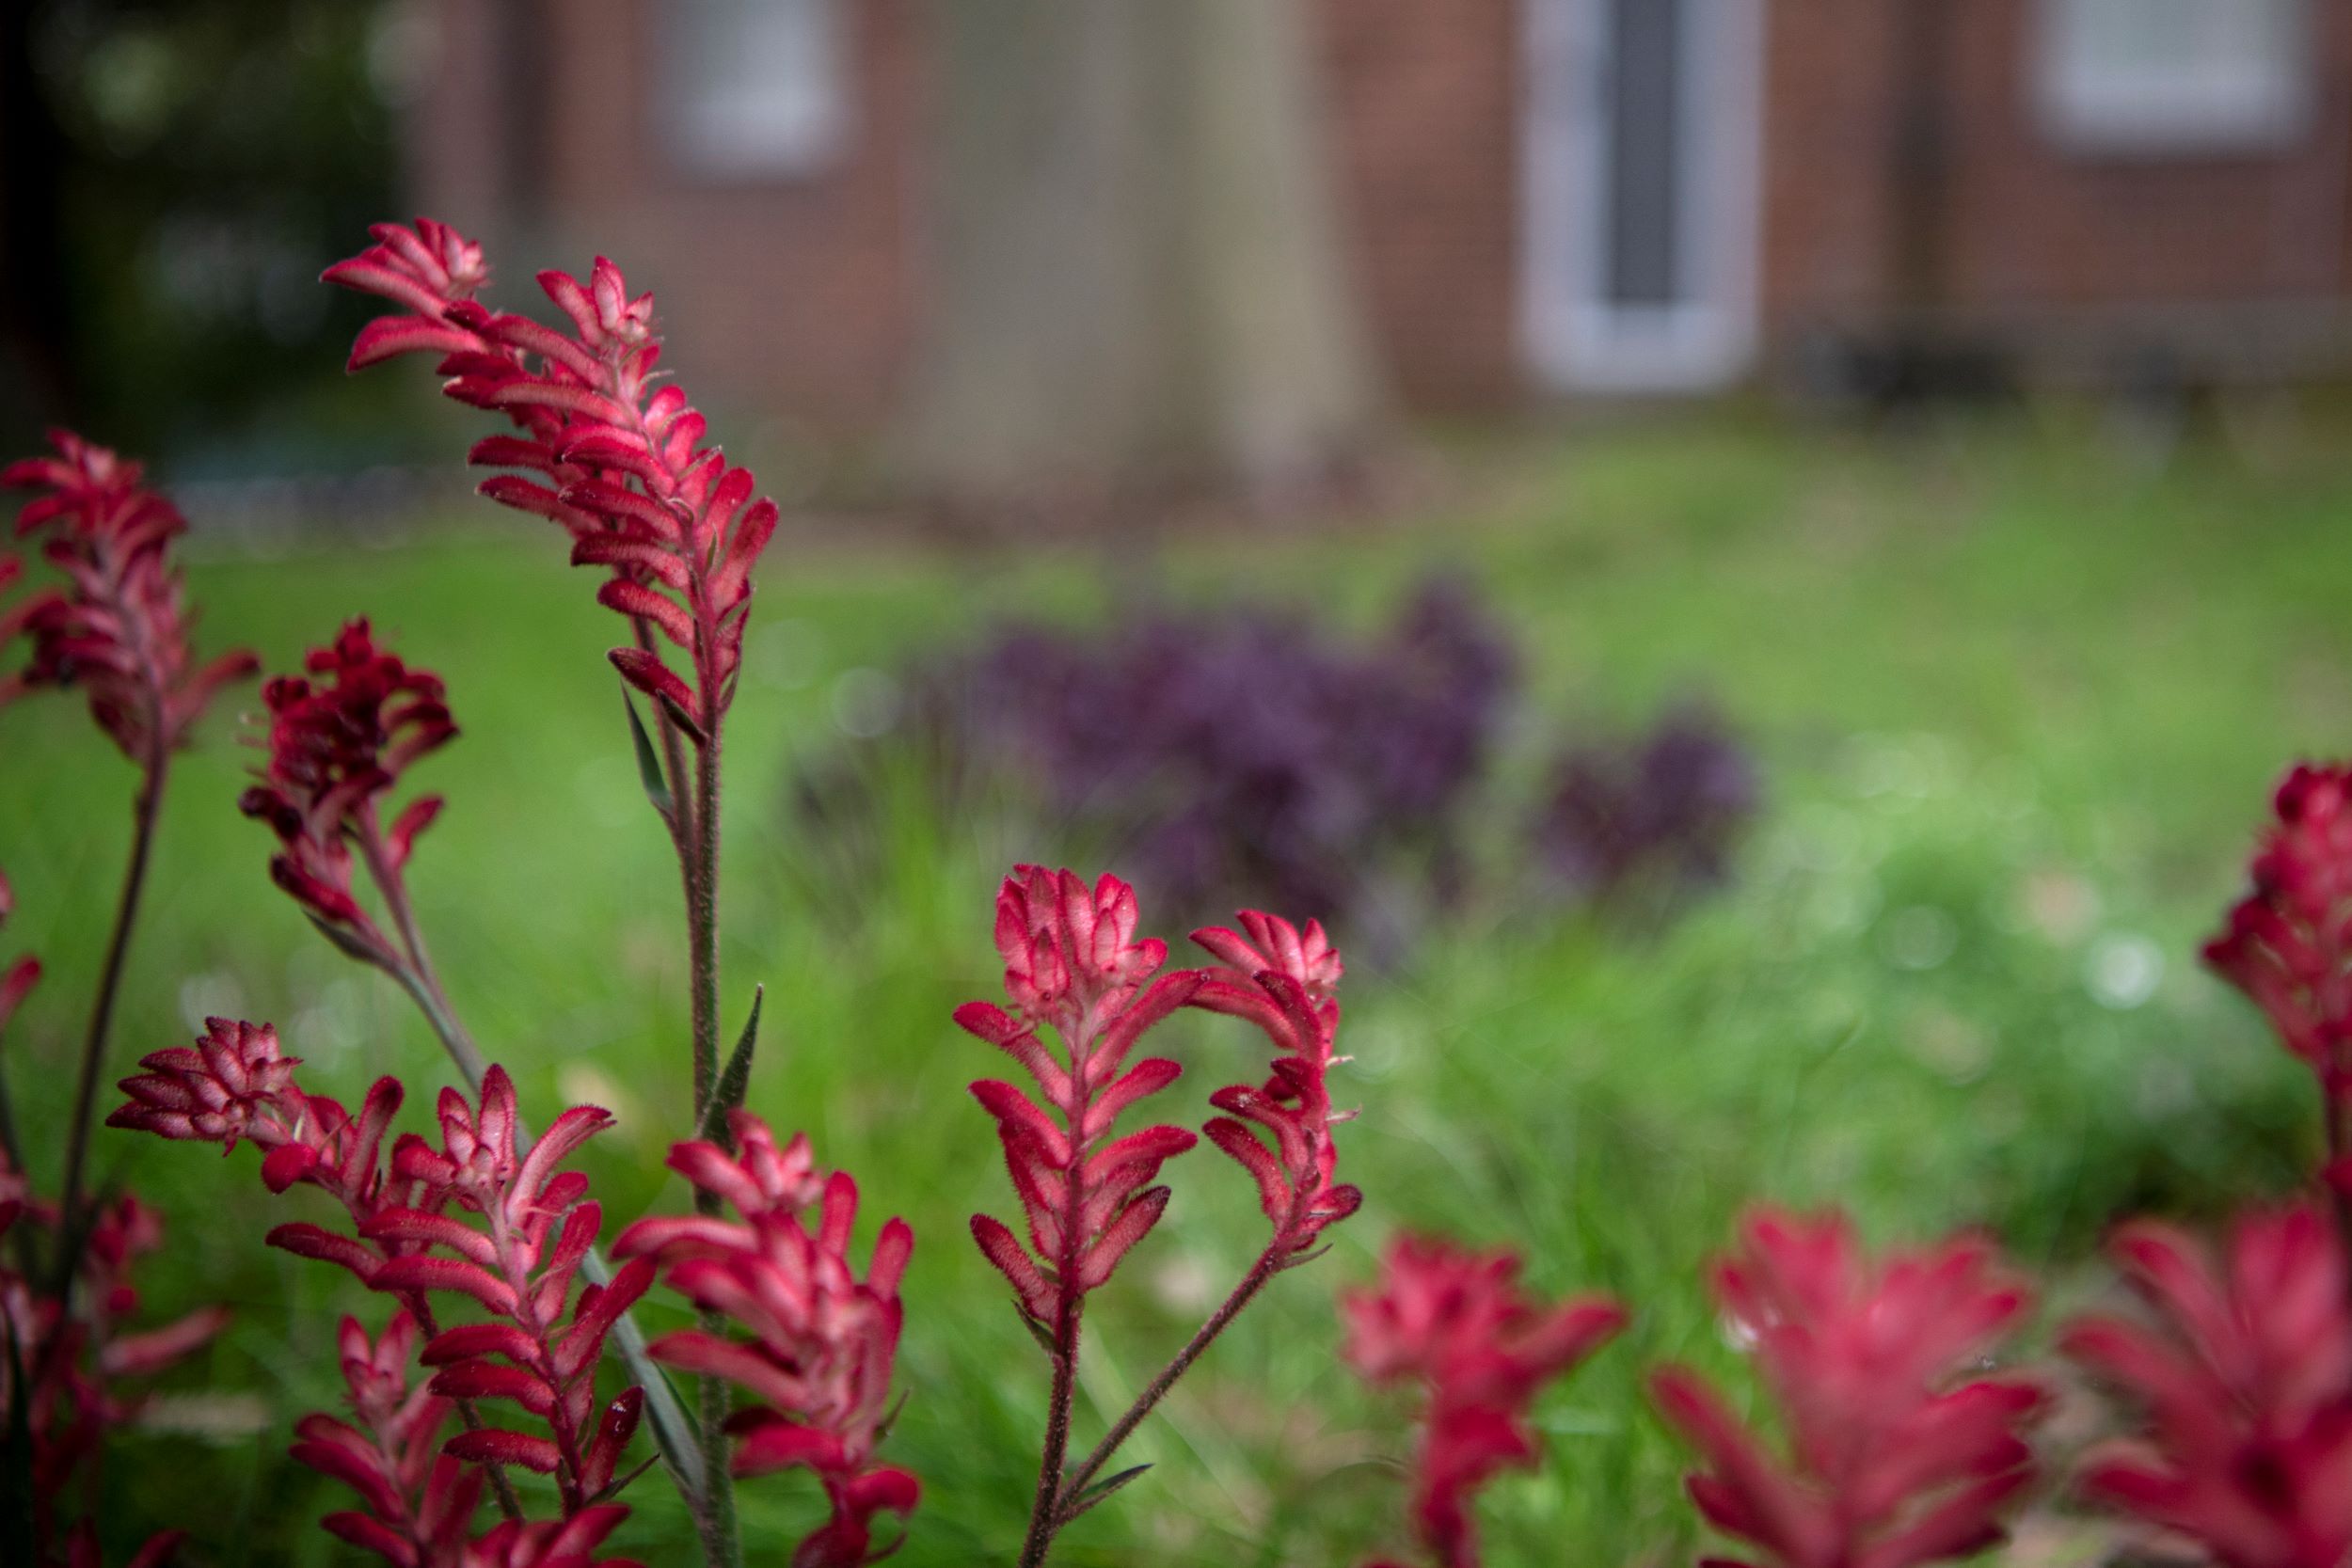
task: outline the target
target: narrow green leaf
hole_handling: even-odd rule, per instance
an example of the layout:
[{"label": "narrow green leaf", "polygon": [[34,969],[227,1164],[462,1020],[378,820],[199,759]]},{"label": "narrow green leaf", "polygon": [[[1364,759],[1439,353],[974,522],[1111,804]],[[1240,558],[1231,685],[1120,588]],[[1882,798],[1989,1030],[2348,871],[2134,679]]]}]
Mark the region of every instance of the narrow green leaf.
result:
[{"label": "narrow green leaf", "polygon": [[352,933],[306,910],[305,913],[316,929],[342,953],[359,961],[381,967],[385,959],[382,953]]},{"label": "narrow green leaf", "polygon": [[764,997],[764,985],[755,987],[754,1004],[743,1030],[713,1088],[709,1103],[704,1109],[698,1134],[702,1138],[732,1148],[726,1127],[727,1113],[744,1103]]},{"label": "narrow green leaf", "polygon": [[665,822],[675,828],[675,802],[662,770],[660,760],[653,742],[635,709],[625,682],[623,689],[624,708],[628,721],[636,764],[642,786],[650,803]]},{"label": "narrow green leaf", "polygon": [[1022,1323],[1041,1349],[1051,1357],[1058,1357],[1058,1353],[1050,1331],[1027,1311],[1016,1299],[1013,1304]]},{"label": "narrow green leaf", "polygon": [[657,695],[657,699],[670,720],[691,742],[699,749],[707,744],[707,736],[696,720],[673,699],[666,695]]},{"label": "narrow green leaf", "polygon": [[1065,1524],[1080,1516],[1140,1476],[1152,1466],[1147,1463],[1095,1481],[1064,1505],[1060,1513],[1060,1520]]},{"label": "narrow green leaf", "polygon": [[596,1503],[609,1502],[619,1496],[621,1492],[661,1460],[662,1456],[658,1449],[626,1473],[614,1478],[591,1500]]}]

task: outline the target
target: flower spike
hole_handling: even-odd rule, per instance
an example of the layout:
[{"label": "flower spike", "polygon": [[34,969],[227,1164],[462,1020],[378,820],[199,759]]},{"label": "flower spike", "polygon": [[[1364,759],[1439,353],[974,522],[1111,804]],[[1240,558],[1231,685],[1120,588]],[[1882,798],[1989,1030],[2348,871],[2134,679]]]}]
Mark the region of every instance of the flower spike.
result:
[{"label": "flower spike", "polygon": [[[1333,1180],[1337,1156],[1330,1127],[1346,1117],[1331,1108],[1327,1078],[1332,1065],[1341,1007],[1334,994],[1344,966],[1318,923],[1311,920],[1303,932],[1279,917],[1246,911],[1239,917],[1244,933],[1216,927],[1195,932],[1192,940],[1224,962],[1207,973],[1190,1005],[1248,1019],[1263,1030],[1279,1053],[1263,1086],[1231,1085],[1212,1094],[1211,1104],[1229,1114],[1205,1125],[1204,1133],[1248,1172],[1258,1183],[1263,1210],[1275,1229],[1275,1248],[1285,1261],[1296,1261],[1315,1246],[1325,1227],[1354,1213],[1362,1200],[1359,1188]],[[1243,1123],[1254,1122],[1273,1139],[1271,1148]]]},{"label": "flower spike", "polygon": [[2070,1324],[2061,1343],[2067,1354],[2129,1396],[2144,1414],[2141,1433],[2093,1453],[2077,1481],[2086,1497],[2201,1543],[2225,1568],[2336,1568],[2352,1550],[2352,1324],[2344,1254],[2329,1223],[2307,1205],[2240,1217],[2219,1256],[2170,1227],[2140,1222],[2119,1232],[2109,1251],[2153,1313],[2153,1323],[2095,1315]]},{"label": "flower spike", "polygon": [[[448,397],[512,420],[517,434],[487,436],[473,448],[473,464],[510,470],[484,482],[481,493],[505,506],[557,522],[572,536],[572,562],[611,572],[596,598],[641,628],[640,645],[613,650],[612,661],[628,681],[660,704],[698,745],[716,730],[734,695],[755,565],[779,520],[773,501],[755,499],[755,478],[703,441],[707,421],[658,371],[660,350],[650,293],[631,295],[618,267],[597,257],[586,283],[558,271],[539,274],[538,284],[568,323],[568,332],[481,306],[474,297],[488,277],[480,247],[446,225],[421,218],[413,230],[385,223],[373,229],[375,245],[326,270],[325,280],[386,299],[401,309],[362,330],[349,362],[353,371],[405,353],[436,355]],[[658,649],[663,640],[683,653],[691,674],[681,678]]]},{"label": "flower spike", "polygon": [[[997,900],[995,934],[1013,1012],[977,1000],[956,1010],[957,1024],[1012,1056],[1035,1081],[1044,1104],[1009,1082],[984,1079],[970,1085],[973,1095],[996,1121],[1009,1172],[1026,1218],[1027,1246],[1001,1221],[977,1214],[970,1223],[980,1250],[1009,1280],[1025,1313],[1052,1334],[1069,1333],[1084,1296],[1105,1282],[1128,1251],[1158,1222],[1169,1190],[1152,1184],[1161,1165],[1198,1142],[1190,1131],[1161,1124],[1111,1140],[1110,1131],[1122,1110],[1173,1084],[1182,1070],[1173,1061],[1151,1057],[1120,1070],[1137,1038],[1198,992],[1203,977],[1190,971],[1160,975],[1168,947],[1156,939],[1136,940],[1137,906],[1132,886],[1107,874],[1090,887],[1073,873],[1024,865],[1004,882]],[[1061,1044],[1058,1054],[1041,1040],[1039,1029],[1052,1029]]]},{"label": "flower spike", "polygon": [[2202,950],[2207,963],[2259,1006],[2286,1047],[2312,1069],[2324,1095],[2330,1158],[2340,1178],[2352,1172],[2352,768],[2304,764],[2294,767],[2274,791],[2274,816],[2249,865],[2250,890],[2229,912],[2224,928]]},{"label": "flower spike", "polygon": [[[144,485],[142,467],[70,432],[56,430],[50,438],[56,453],[0,467],[0,488],[31,488],[43,492],[18,512],[15,533],[40,539],[42,556],[66,578],[62,586],[35,593],[0,611],[0,645],[22,634],[31,640],[32,661],[18,676],[0,676],[0,705],[32,688],[78,686],[85,691],[92,717],[132,761],[152,773],[166,755],[186,744],[191,728],[220,687],[254,673],[255,657],[240,649],[198,665],[187,644],[192,618],[184,607],[181,578],[167,549],[186,522],[167,498]],[[15,559],[0,557],[0,590],[22,573]]]},{"label": "flower spike", "polygon": [[1717,1266],[1714,1293],[1736,1331],[1754,1344],[1767,1386],[1788,1415],[1789,1461],[1774,1458],[1697,1376],[1677,1368],[1655,1374],[1652,1394],[1662,1415],[1704,1455],[1710,1468],[1688,1479],[1692,1499],[1714,1527],[1753,1543],[1778,1568],[1900,1568],[1970,1555],[2002,1539],[2001,1512],[2032,1479],[2032,1457],[2022,1434],[2043,1404],[2040,1386],[2022,1378],[1960,1379],[2024,1315],[2030,1296],[1998,1267],[1988,1247],[1964,1238],[1875,1263],[1866,1259],[1843,1216],[1795,1217],[1766,1211],[1749,1217],[1741,1231],[1742,1250]]},{"label": "flower spike", "polygon": [[[167,1370],[200,1350],[227,1326],[230,1315],[223,1307],[202,1308],[163,1326],[132,1332],[127,1323],[138,1311],[137,1263],[164,1244],[162,1218],[135,1196],[124,1195],[91,1210],[72,1289],[60,1293],[41,1272],[15,1266],[42,1249],[12,1245],[0,1255],[0,1413],[27,1442],[18,1455],[31,1484],[29,1518],[11,1522],[28,1528],[37,1562],[98,1562],[91,1519],[68,1525],[60,1508],[88,1489],[108,1434],[137,1420],[148,1401],[133,1383]],[[0,1156],[0,1236],[24,1226],[42,1234],[49,1249],[61,1244],[66,1226],[61,1206],[34,1196],[24,1176]],[[134,1561],[161,1562],[178,1537],[167,1531],[150,1540]]]},{"label": "flower spike", "polygon": [[898,1218],[882,1227],[863,1281],[856,1279],[847,1251],[858,1199],[856,1184],[845,1172],[819,1179],[804,1134],[779,1148],[766,1122],[739,1108],[727,1118],[735,1153],[705,1140],[674,1145],[667,1163],[702,1191],[723,1199],[739,1216],[734,1221],[704,1215],[643,1219],[620,1234],[613,1252],[635,1268],[664,1267],[667,1284],[707,1311],[725,1316],[751,1332],[748,1341],[695,1329],[669,1334],[650,1347],[655,1358],[687,1371],[724,1377],[755,1398],[727,1423],[739,1440],[732,1467],[738,1478],[804,1465],[821,1481],[833,1510],[830,1520],[800,1544],[794,1568],[858,1568],[887,1554],[873,1548],[873,1519],[885,1511],[904,1519],[919,1501],[919,1485],[912,1474],[875,1463],[875,1451],[894,1409],[890,1388],[903,1311],[897,1291],[914,1243],[911,1230]]},{"label": "flower spike", "polygon": [[[444,1450],[464,1459],[522,1466],[556,1477],[567,1517],[581,1512],[612,1478],[618,1454],[636,1426],[641,1392],[599,1419],[594,1377],[612,1326],[651,1285],[654,1269],[643,1261],[619,1270],[608,1286],[572,1287],[601,1226],[601,1207],[586,1196],[586,1179],[555,1169],[580,1143],[612,1124],[609,1113],[586,1105],[566,1110],[525,1155],[517,1151],[518,1114],[512,1082],[502,1068],[492,1066],[473,1105],[453,1088],[442,1091],[437,1108],[441,1148],[409,1134],[394,1145],[393,1173],[437,1199],[428,1208],[385,1207],[360,1224],[360,1235],[389,1251],[369,1283],[380,1291],[415,1295],[449,1291],[470,1297],[497,1321],[445,1329],[423,1347],[419,1358],[436,1370],[432,1391],[450,1398],[511,1400],[548,1425],[549,1436],[489,1427],[453,1437]],[[480,1217],[484,1229],[464,1223],[461,1212]]]},{"label": "flower spike", "polygon": [[270,824],[282,847],[270,864],[273,879],[345,946],[389,969],[401,966],[400,948],[362,908],[354,890],[352,847],[355,844],[389,901],[405,897],[397,881],[418,836],[439,813],[439,796],[419,796],[386,825],[379,816],[379,799],[393,787],[408,766],[456,736],[439,677],[409,666],[375,643],[367,620],[347,623],[334,641],[307,654],[306,675],[283,675],[268,681],[262,693],[270,714],[266,763],[238,803],[245,815]]},{"label": "flower spike", "polygon": [[1623,1326],[1625,1311],[1604,1297],[1585,1297],[1548,1308],[1526,1298],[1518,1285],[1520,1259],[1507,1251],[1473,1254],[1442,1241],[1400,1237],[1390,1245],[1376,1290],[1343,1293],[1341,1305],[1349,1333],[1342,1354],[1359,1374],[1375,1386],[1410,1384],[1425,1390],[1411,1510],[1417,1535],[1439,1568],[1467,1568],[1478,1560],[1471,1509],[1476,1494],[1504,1468],[1532,1466],[1539,1450],[1526,1416],[1541,1385],[1565,1374]]}]

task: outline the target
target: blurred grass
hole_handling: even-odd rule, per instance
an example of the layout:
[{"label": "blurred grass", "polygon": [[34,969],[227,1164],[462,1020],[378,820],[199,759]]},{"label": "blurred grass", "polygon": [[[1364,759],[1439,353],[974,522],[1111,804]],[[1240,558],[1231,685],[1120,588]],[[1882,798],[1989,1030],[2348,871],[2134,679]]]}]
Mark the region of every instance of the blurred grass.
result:
[{"label": "blurred grass", "polygon": [[[1432,564],[1472,573],[1528,649],[1534,710],[1560,721],[1621,720],[1690,689],[1711,691],[1761,748],[1770,800],[1737,888],[1667,928],[1616,929],[1499,901],[1471,909],[1397,970],[1350,976],[1347,1168],[1369,1196],[1328,1259],[1279,1283],[1135,1443],[1154,1473],[1065,1537],[1071,1564],[1344,1564],[1396,1536],[1403,1422],[1335,1365],[1332,1300],[1400,1225],[1523,1245],[1536,1290],[1610,1289],[1637,1307],[1633,1330],[1543,1405],[1545,1467],[1491,1493],[1493,1562],[1685,1560],[1695,1544],[1675,1451],[1638,1396],[1646,1365],[1686,1357],[1744,1386],[1705,1302],[1700,1270],[1747,1197],[1851,1204],[1878,1240],[1991,1224],[2027,1259],[2075,1269],[2114,1214],[2141,1204],[2196,1212],[2292,1180],[2311,1142],[2299,1074],[2191,958],[2225,898],[2270,778],[2293,754],[2342,751],[2351,714],[2352,463],[2336,420],[2185,453],[2158,473],[2064,419],[1919,429],[1883,441],[1719,419],[1471,452],[1475,489],[1425,515],[1313,533],[1238,532],[1151,549],[926,552],[846,538],[771,555],[731,736],[725,965],[730,1018],[770,987],[754,1106],[858,1174],[869,1210],[916,1226],[897,1458],[927,1478],[910,1565],[1006,1559],[1031,1485],[1045,1370],[961,1223],[973,1208],[1010,1209],[989,1126],[961,1085],[993,1066],[946,1021],[955,1002],[997,991],[987,922],[993,881],[1011,857],[1052,853],[898,803],[872,883],[846,886],[790,841],[782,776],[872,703],[875,671],[1011,612],[1098,616],[1140,582],[1189,602],[1267,595],[1365,625]],[[452,800],[413,866],[421,912],[460,1010],[538,1105],[592,1097],[622,1119],[586,1160],[613,1221],[683,1201],[660,1159],[686,1114],[683,949],[675,867],[637,788],[591,581],[520,522],[496,534],[278,560],[205,560],[190,575],[214,643],[233,634],[282,670],[350,612],[448,679],[464,737],[417,773]],[[334,1402],[334,1316],[383,1314],[329,1271],[264,1249],[262,1229],[310,1205],[265,1196],[249,1158],[103,1134],[101,1165],[165,1208],[174,1240],[147,1274],[151,1314],[226,1297],[239,1324],[166,1408],[179,1429],[127,1436],[107,1477],[110,1528],[189,1527],[205,1563],[323,1563],[347,1555],[310,1525],[346,1495],[281,1457],[294,1414]],[[442,1063],[398,995],[320,942],[265,879],[266,834],[232,810],[246,759],[222,721],[180,768],[117,1037],[116,1065],[184,1037],[207,1011],[277,1021],[315,1088],[355,1096],[375,1072],[406,1074],[418,1113]],[[30,1142],[54,1163],[72,1048],[123,854],[131,777],[71,704],[45,699],[0,714],[0,855],[21,899],[0,953],[40,952],[52,970],[6,1050]],[[1204,1152],[1178,1167],[1179,1202],[1108,1301],[1090,1342],[1082,1443],[1248,1260],[1259,1223],[1239,1173]],[[1167,1031],[1195,1094],[1261,1069],[1239,1030],[1187,1018]],[[753,1560],[775,1561],[813,1507],[806,1481],[786,1476],[743,1491]],[[691,1560],[684,1525],[650,1479],[616,1547],[659,1563]],[[1486,849],[1507,857],[1517,824],[1495,820]]]}]

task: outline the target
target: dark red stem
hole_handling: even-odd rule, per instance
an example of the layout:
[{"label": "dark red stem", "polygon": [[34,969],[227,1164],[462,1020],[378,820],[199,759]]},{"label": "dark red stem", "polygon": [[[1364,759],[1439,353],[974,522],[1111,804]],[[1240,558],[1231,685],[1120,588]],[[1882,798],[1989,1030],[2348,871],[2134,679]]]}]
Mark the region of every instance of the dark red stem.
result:
[{"label": "dark red stem", "polygon": [[[702,1125],[717,1085],[720,976],[718,948],[718,857],[720,816],[720,726],[714,714],[696,754],[692,851],[686,878],[691,962],[694,1126]],[[706,1374],[700,1389],[700,1433],[706,1480],[704,1506],[695,1512],[707,1560],[715,1566],[741,1561],[729,1465],[729,1438],[724,1429],[731,1395],[723,1378]],[[707,1216],[719,1213],[719,1196],[697,1189],[696,1211]],[[706,1310],[701,1321],[705,1332],[723,1333],[723,1317]]]},{"label": "dark red stem", "polygon": [[80,1214],[92,1115],[116,1002],[145,882],[168,769],[168,754],[159,736],[148,759],[135,806],[135,832],[128,864],[84,1043],[62,1181],[61,1233],[65,1245],[56,1268],[61,1294],[70,1285],[81,1231]]},{"label": "dark red stem", "polygon": [[1228,1297],[1136,1399],[1069,1477],[1063,1487],[1064,1498],[1054,1526],[1057,1529],[1074,1516],[1068,1506],[1104,1467],[1127,1439],[1212,1343],[1276,1274],[1280,1273],[1288,1253],[1279,1241],[1266,1249]]}]

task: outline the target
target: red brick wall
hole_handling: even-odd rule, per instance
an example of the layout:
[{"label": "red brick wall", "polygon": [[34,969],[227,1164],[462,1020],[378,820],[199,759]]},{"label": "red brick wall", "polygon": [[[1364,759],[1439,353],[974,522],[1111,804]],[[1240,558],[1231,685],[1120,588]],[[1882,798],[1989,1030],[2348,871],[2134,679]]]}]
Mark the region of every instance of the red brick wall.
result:
[{"label": "red brick wall", "polygon": [[[883,421],[909,364],[919,306],[913,231],[921,194],[919,44],[913,0],[863,0],[842,8],[851,26],[850,126],[836,164],[803,178],[741,181],[701,180],[672,167],[652,124],[650,46],[660,0],[501,0],[540,7],[563,24],[535,32],[548,118],[536,152],[518,155],[544,167],[542,236],[516,239],[575,270],[601,247],[660,296],[671,341],[670,361],[702,398],[741,396],[823,435],[867,432]],[[498,106],[522,64],[501,60],[495,7],[485,0],[437,0],[442,57],[419,135],[417,182],[427,204],[464,227],[500,233],[510,122]],[[510,261],[506,290],[529,275]]]},{"label": "red brick wall", "polygon": [[1397,388],[1408,403],[1427,408],[1500,404],[1521,391],[1518,314],[1520,0],[1320,0],[1330,118],[1329,147],[1340,174],[1342,210],[1357,259],[1356,279]]},{"label": "red brick wall", "polygon": [[[2324,82],[2311,129],[2297,144],[2263,156],[2097,156],[2057,146],[2041,124],[2032,88],[2033,0],[1949,0],[1955,19],[1943,62],[1950,170],[1940,230],[1949,238],[1940,270],[1947,305],[1963,318],[2023,322],[2082,307],[2308,300],[2345,294],[2345,215],[2352,152],[2352,6],[2316,0]],[[1763,295],[1767,333],[1777,338],[1820,322],[1869,323],[1895,306],[1893,179],[1899,85],[1899,50],[1887,0],[1770,0]]]},{"label": "red brick wall", "polygon": [[[667,166],[649,123],[651,8],[660,0],[432,0],[442,53],[413,144],[422,205],[507,248],[510,278],[541,262],[579,266],[600,245],[660,295],[675,363],[700,392],[748,396],[826,433],[870,431],[885,422],[919,344],[922,178],[921,11],[914,0],[860,0],[842,8],[854,20],[854,124],[840,166],[808,180],[693,186]],[[1353,271],[1395,387],[1407,402],[1426,408],[1493,404],[1517,394],[1518,61],[1520,0],[1313,0],[1327,71],[1327,151],[1337,165]],[[534,8],[562,24],[525,30],[540,52],[548,116],[535,151],[508,148],[516,116],[502,108],[523,65],[501,56],[499,14],[503,7]],[[516,158],[544,165],[540,233],[516,233],[504,169]]]},{"label": "red brick wall", "polygon": [[[869,432],[884,424],[920,345],[923,67],[918,0],[852,3],[853,124],[838,164],[804,180],[695,184],[669,168],[649,123],[651,0],[430,0],[443,52],[412,148],[424,205],[508,245],[510,278],[545,261],[578,266],[600,245],[661,293],[680,368],[707,396],[742,395],[824,434]],[[2345,296],[2352,273],[2352,4],[2315,0],[2328,79],[2310,135],[2277,156],[2162,159],[2080,156],[2051,144],[2030,101],[2031,0],[1945,0],[1955,22],[1941,60],[1949,162],[1939,230],[1949,241],[1935,270],[1945,307],[1960,318],[2015,323],[2083,307]],[[1327,72],[1325,108],[1354,274],[1397,392],[1420,408],[1492,407],[1524,392],[1519,330],[1521,0],[1312,0]],[[1767,345],[1786,345],[1814,326],[1882,326],[1897,307],[1895,149],[1903,85],[1893,0],[1760,0],[1768,8],[1761,304]],[[502,55],[497,17],[539,14],[563,24],[534,31],[548,113],[535,150],[506,149],[517,62]],[[516,232],[510,189],[517,165],[541,167],[538,232]]]}]

